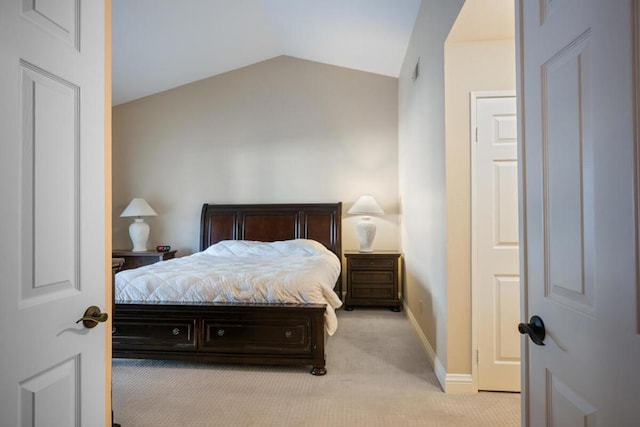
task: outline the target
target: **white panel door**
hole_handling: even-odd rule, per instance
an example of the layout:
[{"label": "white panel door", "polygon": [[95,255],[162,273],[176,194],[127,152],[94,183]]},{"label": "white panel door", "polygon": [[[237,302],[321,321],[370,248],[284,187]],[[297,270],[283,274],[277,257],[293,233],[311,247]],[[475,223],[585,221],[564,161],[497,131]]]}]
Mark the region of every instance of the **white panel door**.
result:
[{"label": "white panel door", "polygon": [[474,274],[478,331],[477,378],[479,390],[510,391],[520,391],[520,337],[517,330],[520,314],[519,245],[518,214],[517,141],[516,96],[499,96],[490,97],[475,95],[472,99],[475,104],[471,110],[476,112],[475,122],[477,129],[474,148],[475,157],[473,183]]},{"label": "white panel door", "polygon": [[76,322],[90,305],[105,307],[105,189],[104,173],[105,33],[105,5],[103,1],[58,0],[50,1],[0,1],[0,184],[2,199],[0,206],[0,234],[1,238],[0,335],[3,341],[0,362],[0,424],[6,426],[78,427],[104,426],[108,416],[106,408],[105,324],[89,329]]},{"label": "white panel door", "polygon": [[638,110],[637,106],[638,70],[633,58],[638,58],[637,28],[638,20],[637,0],[520,0],[517,4],[519,118],[521,127],[519,159],[521,167],[521,237],[523,296],[522,321],[538,314],[547,326],[544,347],[523,338],[523,424],[534,426],[637,426],[639,421],[640,371],[640,340],[638,266]]}]

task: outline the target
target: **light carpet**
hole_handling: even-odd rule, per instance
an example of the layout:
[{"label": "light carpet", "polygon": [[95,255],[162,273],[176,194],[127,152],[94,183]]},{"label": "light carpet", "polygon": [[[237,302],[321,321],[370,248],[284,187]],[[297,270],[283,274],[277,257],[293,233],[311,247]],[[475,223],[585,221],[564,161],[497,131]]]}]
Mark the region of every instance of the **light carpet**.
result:
[{"label": "light carpet", "polygon": [[433,372],[403,313],[371,309],[357,309],[351,312],[338,310],[339,329],[327,342],[327,375],[320,377],[310,376],[308,367],[246,366],[157,361],[113,359],[113,403],[116,421],[124,427],[139,427],[184,426],[188,427],[231,426],[467,426],[515,427],[520,425],[520,395],[512,393],[481,393],[470,395],[451,395],[443,393]]}]

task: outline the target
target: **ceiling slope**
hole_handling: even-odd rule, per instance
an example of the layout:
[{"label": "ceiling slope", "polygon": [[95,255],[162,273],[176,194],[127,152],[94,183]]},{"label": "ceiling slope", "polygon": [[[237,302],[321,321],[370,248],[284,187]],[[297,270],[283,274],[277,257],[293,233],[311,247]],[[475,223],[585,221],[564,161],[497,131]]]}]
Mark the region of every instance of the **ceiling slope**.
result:
[{"label": "ceiling slope", "polygon": [[282,55],[290,56],[395,77],[399,74],[420,5],[421,0],[136,0],[112,0],[113,66],[113,104],[116,105]]}]

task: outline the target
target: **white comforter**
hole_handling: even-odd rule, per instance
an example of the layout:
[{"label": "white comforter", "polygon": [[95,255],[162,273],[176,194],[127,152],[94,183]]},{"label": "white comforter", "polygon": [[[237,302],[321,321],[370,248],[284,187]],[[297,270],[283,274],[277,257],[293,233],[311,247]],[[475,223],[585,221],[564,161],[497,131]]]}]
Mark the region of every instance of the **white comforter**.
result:
[{"label": "white comforter", "polygon": [[202,252],[118,273],[115,280],[115,299],[117,303],[132,302],[239,302],[262,303],[313,303],[326,304],[325,323],[327,332],[331,335],[338,329],[335,311],[342,303],[333,290],[334,285],[340,274],[341,265],[338,257],[316,241],[304,239],[286,241],[274,242],[236,241],[230,240],[217,243]]}]

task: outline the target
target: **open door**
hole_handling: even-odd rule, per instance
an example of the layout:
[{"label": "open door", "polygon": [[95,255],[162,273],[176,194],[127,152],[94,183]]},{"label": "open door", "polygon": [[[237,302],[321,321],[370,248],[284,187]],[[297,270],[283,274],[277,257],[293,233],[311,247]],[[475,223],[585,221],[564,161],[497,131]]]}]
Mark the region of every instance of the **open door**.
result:
[{"label": "open door", "polygon": [[638,19],[637,0],[518,0],[516,13],[517,29],[520,144],[518,156],[520,161],[521,276],[523,282],[521,331],[530,335],[523,340],[523,426],[637,426],[640,389],[640,342],[638,264],[638,152],[637,65],[638,41],[636,35]]},{"label": "open door", "polygon": [[2,197],[0,204],[0,238],[2,243],[0,295],[0,336],[3,342],[0,360],[0,424],[10,426],[75,427],[104,426],[110,415],[106,405],[105,316],[99,310],[87,313],[85,320],[77,323],[91,305],[106,310],[105,281],[107,276],[105,239],[105,1],[56,0],[50,1],[0,1],[0,185]]}]

